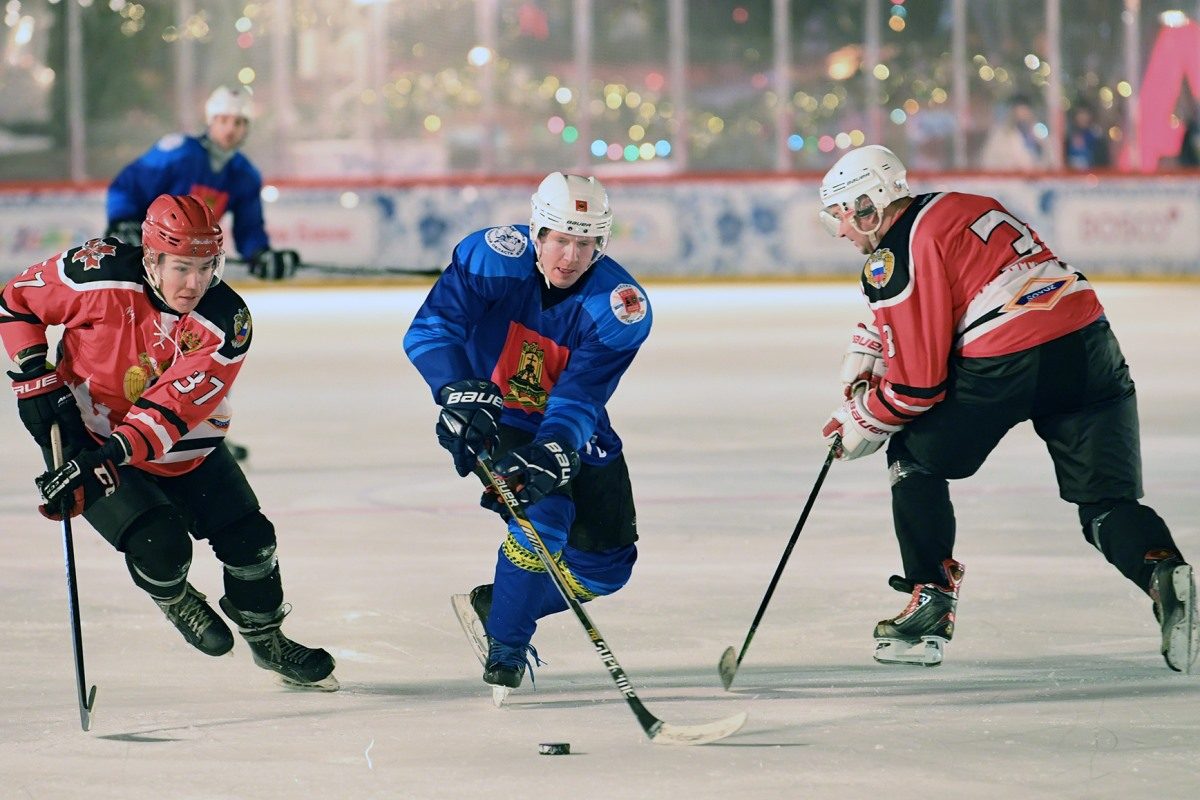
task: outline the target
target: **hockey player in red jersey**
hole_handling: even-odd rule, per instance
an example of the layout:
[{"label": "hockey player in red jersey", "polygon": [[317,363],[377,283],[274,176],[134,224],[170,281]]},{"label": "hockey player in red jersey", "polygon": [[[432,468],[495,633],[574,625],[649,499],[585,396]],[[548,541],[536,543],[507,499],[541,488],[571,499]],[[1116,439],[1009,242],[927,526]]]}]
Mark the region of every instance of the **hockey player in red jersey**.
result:
[{"label": "hockey player in red jersey", "polygon": [[[148,593],[190,644],[210,656],[228,653],[235,644],[229,627],[187,580],[194,539],[206,539],[223,566],[225,595],[219,605],[246,638],[257,664],[295,685],[335,690],[334,659],[324,650],[307,648],[288,639],[280,630],[285,613],[274,532],[245,477],[223,442],[232,415],[227,398],[253,339],[251,314],[241,297],[220,280],[223,266],[222,233],[210,208],[196,197],[161,195],[150,205],[142,230],[142,246],[127,245],[114,238],[91,240],[26,269],[0,292],[0,338],[18,370],[11,372],[20,417],[52,467],[51,428],[57,426],[62,436],[65,462],[36,479],[45,503],[39,510],[51,519],[80,514],[124,556],[134,583]],[[48,363],[47,326],[64,326],[55,366]]]},{"label": "hockey player in red jersey", "polygon": [[876,661],[937,665],[954,631],[956,603],[965,568],[953,558],[956,526],[946,480],[972,476],[1010,428],[1029,419],[1053,460],[1061,498],[1076,505],[1085,539],[1151,598],[1162,633],[1161,651],[1170,669],[1190,672],[1200,646],[1194,576],[1161,517],[1137,500],[1143,495],[1135,387],[1103,309],[1087,279],[1053,253],[1031,228],[990,197],[950,192],[911,194],[904,166],[890,150],[873,144],[846,153],[823,178],[821,220],[832,235],[848,239],[867,258],[861,274],[862,289],[875,320],[856,329],[842,364],[844,399],[822,430],[843,461],[874,453],[886,442],[894,523],[905,573],[889,582],[910,597],[902,613],[875,625]]}]

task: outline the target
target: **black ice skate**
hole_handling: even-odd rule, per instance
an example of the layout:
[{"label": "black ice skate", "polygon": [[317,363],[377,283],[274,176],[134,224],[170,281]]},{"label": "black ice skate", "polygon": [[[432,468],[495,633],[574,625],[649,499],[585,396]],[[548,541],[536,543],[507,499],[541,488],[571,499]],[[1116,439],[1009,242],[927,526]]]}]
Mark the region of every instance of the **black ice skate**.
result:
[{"label": "black ice skate", "polygon": [[1193,568],[1177,556],[1162,561],[1156,565],[1151,579],[1150,594],[1154,602],[1153,609],[1162,631],[1161,652],[1168,667],[1173,670],[1190,674],[1200,649],[1200,620],[1197,613],[1197,602]]},{"label": "black ice skate", "polygon": [[283,619],[290,610],[290,606],[282,606],[274,612],[261,613],[240,611],[230,603],[226,596],[220,600],[221,609],[236,625],[252,651],[255,663],[262,668],[275,672],[286,686],[335,692],[340,686],[332,673],[335,666],[334,658],[323,649],[308,648],[289,639],[280,629]]},{"label": "black ice skate", "polygon": [[958,592],[965,570],[964,566],[950,558],[942,563],[944,586],[932,583],[916,584],[898,576],[893,576],[888,583],[899,591],[912,593],[908,605],[898,616],[877,623],[874,633],[876,644],[874,657],[877,662],[889,664],[910,664],[932,667],[940,664],[944,656],[944,646],[953,637]]},{"label": "black ice skate", "polygon": [[206,596],[195,589],[190,583],[186,583],[184,590],[178,597],[168,601],[154,600],[168,619],[182,634],[189,644],[207,655],[220,656],[230,652],[234,643],[232,633],[226,624],[216,613],[206,601]]},{"label": "black ice skate", "polygon": [[528,665],[532,683],[533,678],[532,665],[528,662],[531,655],[534,664],[542,664],[536,651],[531,644],[514,647],[495,640],[491,640],[483,674],[483,681],[493,687],[493,701],[499,707],[511,690],[520,686]]}]

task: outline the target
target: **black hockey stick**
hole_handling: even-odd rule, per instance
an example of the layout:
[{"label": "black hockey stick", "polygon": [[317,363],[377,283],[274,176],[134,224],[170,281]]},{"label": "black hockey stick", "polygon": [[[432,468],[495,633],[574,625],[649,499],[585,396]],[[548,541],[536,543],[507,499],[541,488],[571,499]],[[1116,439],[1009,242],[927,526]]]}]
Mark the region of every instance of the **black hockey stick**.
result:
[{"label": "black hockey stick", "polygon": [[691,745],[705,744],[725,738],[740,729],[748,718],[745,711],[723,719],[702,725],[676,725],[664,722],[649,711],[639,699],[626,674],[602,636],[570,588],[563,573],[523,510],[519,502],[503,477],[494,471],[492,459],[485,453],[480,453],[475,471],[486,486],[490,486],[504,502],[532,545],[558,591],[584,628],[610,676],[623,695],[645,733],[652,742],[660,744]]},{"label": "black hockey stick", "polygon": [[[422,269],[391,267],[353,266],[301,262],[296,267],[298,271],[305,270],[324,274],[350,276],[439,276],[443,270],[439,268],[428,268]],[[248,266],[251,262],[245,259],[227,257],[225,262]]]},{"label": "black hockey stick", "polygon": [[729,689],[767,607],[797,540],[813,506],[816,498],[829,470],[840,441],[830,446],[829,451],[800,517],[789,540],[744,641],[740,653],[736,653],[731,645],[724,652],[719,661],[718,669],[724,689]]},{"label": "black hockey stick", "polygon": [[[84,731],[89,731],[96,692],[96,686],[91,686],[90,693],[86,691],[87,682],[85,677],[83,647],[71,524],[71,516],[65,507],[62,511],[62,536],[68,596],[68,602],[72,628],[72,640],[75,662],[76,681],[81,725]],[[58,422],[51,425],[52,458],[55,468],[61,467],[64,461],[61,433]]]}]

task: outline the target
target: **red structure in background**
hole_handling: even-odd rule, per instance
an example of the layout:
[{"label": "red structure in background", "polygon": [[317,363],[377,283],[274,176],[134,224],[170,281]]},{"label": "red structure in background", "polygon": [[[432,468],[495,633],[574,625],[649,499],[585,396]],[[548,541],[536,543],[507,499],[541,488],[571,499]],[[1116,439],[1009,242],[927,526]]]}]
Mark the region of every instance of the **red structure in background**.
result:
[{"label": "red structure in background", "polygon": [[[1151,51],[1141,85],[1138,113],[1138,143],[1140,147],[1140,169],[1144,172],[1156,172],[1160,158],[1174,157],[1179,153],[1184,131],[1182,125],[1172,126],[1171,121],[1186,81],[1196,105],[1200,107],[1200,26],[1189,20],[1185,24],[1174,27],[1165,25],[1161,28]],[[1128,152],[1122,157],[1122,168],[1128,168]]]}]

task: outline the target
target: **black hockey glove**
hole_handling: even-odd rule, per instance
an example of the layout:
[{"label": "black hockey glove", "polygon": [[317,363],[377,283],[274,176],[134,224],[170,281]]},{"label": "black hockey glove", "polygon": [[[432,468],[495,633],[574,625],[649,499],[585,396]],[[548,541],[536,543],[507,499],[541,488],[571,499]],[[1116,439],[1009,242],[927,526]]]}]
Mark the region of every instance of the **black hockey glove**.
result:
[{"label": "black hockey glove", "polygon": [[98,449],[84,451],[58,468],[48,471],[34,480],[45,503],[39,507],[39,512],[48,519],[61,520],[66,516],[77,516],[99,499],[113,494],[121,482],[116,466],[127,458],[126,452],[118,438],[110,437],[104,445]]},{"label": "black hockey glove", "polygon": [[142,224],[141,220],[126,219],[124,220],[114,220],[109,222],[105,232],[105,237],[114,237],[126,244],[137,246],[142,246]]},{"label": "black hockey glove", "polygon": [[13,380],[13,390],[16,395],[19,417],[38,445],[47,449],[51,448],[50,430],[56,422],[59,426],[64,449],[64,457],[69,458],[92,441],[84,426],[79,408],[69,389],[46,363],[42,352],[34,359],[35,363],[30,365],[27,359],[25,371],[7,373]]},{"label": "black hockey glove", "polygon": [[498,422],[503,405],[503,400],[498,386],[490,381],[477,379],[464,379],[447,385],[439,391],[439,401],[442,407],[435,429],[440,444],[451,453],[456,471],[464,477],[472,472],[478,453],[486,451],[490,453],[497,441]]},{"label": "black hockey glove", "polygon": [[298,253],[293,250],[272,250],[268,249],[259,253],[248,261],[249,272],[256,277],[267,280],[281,280],[292,277],[298,268],[300,261]]},{"label": "black hockey glove", "polygon": [[511,513],[506,503],[497,494],[493,487],[489,486],[484,490],[480,500],[480,506],[485,509],[497,513],[506,522],[510,519]]},{"label": "black hockey glove", "polygon": [[[494,463],[494,470],[504,477],[519,502],[523,505],[534,504],[548,494],[570,482],[579,472],[580,460],[576,450],[551,439],[534,442],[514,448]],[[495,502],[503,502],[496,498],[491,498]]]}]

